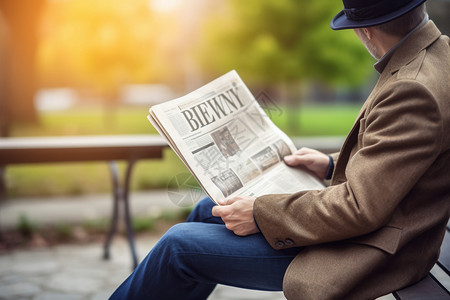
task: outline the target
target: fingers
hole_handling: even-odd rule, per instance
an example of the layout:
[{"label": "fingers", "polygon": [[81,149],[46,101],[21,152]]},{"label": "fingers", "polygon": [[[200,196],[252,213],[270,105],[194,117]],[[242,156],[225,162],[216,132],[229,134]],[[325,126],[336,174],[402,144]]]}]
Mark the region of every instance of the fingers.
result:
[{"label": "fingers", "polygon": [[253,215],[253,204],[256,198],[249,196],[239,196],[230,198],[220,202],[221,206],[214,206],[212,210],[212,214],[217,217],[220,217],[224,221],[226,228],[238,235],[243,236],[255,233],[259,231],[255,223]]},{"label": "fingers", "polygon": [[315,150],[303,147],[292,154],[284,157],[284,160],[287,165],[291,166],[308,165],[313,163],[314,161],[314,157],[317,153]]},{"label": "fingers", "polygon": [[236,197],[219,200],[217,201],[219,205],[217,205],[212,208],[212,212],[213,216],[219,217],[223,217],[222,216],[230,213],[230,205],[231,205],[240,200],[250,199],[254,199],[256,197],[244,196],[236,196]]},{"label": "fingers", "polygon": [[238,201],[242,200],[246,200],[255,199],[255,197],[249,196],[236,196],[232,198],[227,198],[222,200],[218,200],[219,205],[223,206],[230,205],[231,205]]},{"label": "fingers", "polygon": [[286,164],[292,167],[296,167],[302,165],[314,173],[320,178],[324,178],[326,174],[329,162],[329,157],[325,154],[316,150],[304,147],[298,150],[291,155],[284,157],[284,160]]},{"label": "fingers", "polygon": [[284,160],[288,165],[292,166],[305,165],[309,165],[315,163],[319,158],[319,160],[327,157],[325,154],[316,150],[304,147],[302,147],[302,148],[296,151],[291,155],[286,156],[285,155]]},{"label": "fingers", "polygon": [[302,155],[310,153],[314,153],[318,151],[310,148],[304,147],[303,147],[297,150],[292,154],[297,155]]},{"label": "fingers", "polygon": [[222,217],[230,214],[232,209],[231,210],[231,205],[237,201],[239,199],[236,199],[237,197],[234,198],[226,199],[219,201],[218,200],[219,205],[217,205],[212,208],[212,212],[213,216],[219,217],[223,218]]},{"label": "fingers", "polygon": [[311,158],[307,156],[290,155],[284,157],[284,160],[287,165],[295,167],[295,166],[304,165],[308,165],[312,163],[312,159]]}]

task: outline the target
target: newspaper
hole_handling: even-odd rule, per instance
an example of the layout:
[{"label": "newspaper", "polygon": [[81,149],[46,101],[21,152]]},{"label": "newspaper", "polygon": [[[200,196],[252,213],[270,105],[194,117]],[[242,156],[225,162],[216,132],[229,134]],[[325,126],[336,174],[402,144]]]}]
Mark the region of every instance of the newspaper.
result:
[{"label": "newspaper", "polygon": [[324,187],[323,182],[304,169],[288,167],[283,161],[283,157],[297,151],[294,143],[269,118],[249,90],[235,71],[231,71],[206,85],[182,97],[150,107],[148,118],[161,135],[167,139],[168,143],[188,168],[204,190],[214,202],[239,195],[259,196],[269,194],[292,193],[307,189],[320,189]]}]

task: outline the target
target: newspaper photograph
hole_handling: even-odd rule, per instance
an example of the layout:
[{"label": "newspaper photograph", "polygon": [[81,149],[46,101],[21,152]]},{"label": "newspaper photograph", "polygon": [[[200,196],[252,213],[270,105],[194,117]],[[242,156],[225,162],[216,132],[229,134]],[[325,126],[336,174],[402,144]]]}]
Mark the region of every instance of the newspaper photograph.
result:
[{"label": "newspaper photograph", "polygon": [[238,195],[260,196],[265,194],[292,193],[308,189],[321,189],[325,186],[320,180],[306,170],[287,166],[283,161],[283,157],[296,151],[294,144],[269,118],[239,76],[236,71],[231,71],[191,93],[176,99],[150,107],[148,118],[161,135],[167,139],[168,143],[188,168],[204,190],[214,202]]}]

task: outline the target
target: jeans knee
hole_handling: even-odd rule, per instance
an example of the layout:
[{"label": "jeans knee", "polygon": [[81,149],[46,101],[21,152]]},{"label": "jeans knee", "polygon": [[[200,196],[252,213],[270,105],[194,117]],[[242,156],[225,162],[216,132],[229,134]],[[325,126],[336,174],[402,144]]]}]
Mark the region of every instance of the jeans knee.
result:
[{"label": "jeans knee", "polygon": [[198,202],[196,206],[203,207],[210,207],[214,206],[214,202],[208,197],[206,197],[204,198]]},{"label": "jeans knee", "polygon": [[169,248],[173,251],[180,251],[181,249],[185,248],[185,244],[189,243],[191,239],[189,237],[193,231],[188,228],[187,223],[180,223],[171,227],[163,236],[160,241],[164,246],[165,248]]},{"label": "jeans knee", "polygon": [[214,202],[208,197],[206,197],[198,202],[186,220],[188,222],[202,222],[212,217],[212,213],[211,212],[214,205]]}]

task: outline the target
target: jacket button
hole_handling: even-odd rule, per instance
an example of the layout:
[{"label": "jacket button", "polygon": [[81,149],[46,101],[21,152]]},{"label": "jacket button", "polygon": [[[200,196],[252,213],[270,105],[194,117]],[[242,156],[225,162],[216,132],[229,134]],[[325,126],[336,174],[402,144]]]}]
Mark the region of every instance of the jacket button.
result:
[{"label": "jacket button", "polygon": [[290,246],[294,245],[294,241],[290,239],[286,239],[285,241],[285,245]]},{"label": "jacket button", "polygon": [[286,244],[282,241],[277,241],[275,244],[276,247],[279,248],[285,247],[283,246]]}]

